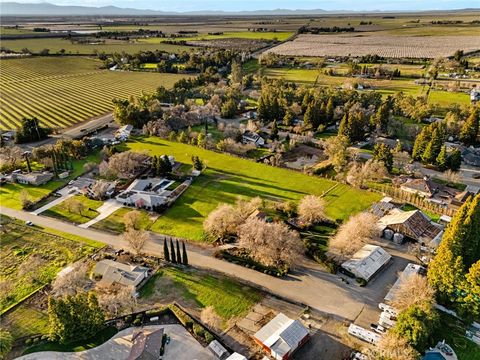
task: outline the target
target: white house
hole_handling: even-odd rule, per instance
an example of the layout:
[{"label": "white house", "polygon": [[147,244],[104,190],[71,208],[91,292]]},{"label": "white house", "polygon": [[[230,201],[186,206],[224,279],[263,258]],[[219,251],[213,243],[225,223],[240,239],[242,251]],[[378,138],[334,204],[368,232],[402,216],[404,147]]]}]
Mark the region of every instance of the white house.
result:
[{"label": "white house", "polygon": [[98,262],[97,263],[94,270],[94,275],[102,277],[100,282],[109,285],[116,283],[121,285],[137,287],[144,279],[148,277],[148,273],[149,269],[145,267],[126,264],[106,259]]},{"label": "white house", "polygon": [[265,144],[265,140],[258,134],[247,130],[243,133],[242,138],[242,143],[246,144],[250,144],[249,143],[256,145],[254,146],[262,146]]}]

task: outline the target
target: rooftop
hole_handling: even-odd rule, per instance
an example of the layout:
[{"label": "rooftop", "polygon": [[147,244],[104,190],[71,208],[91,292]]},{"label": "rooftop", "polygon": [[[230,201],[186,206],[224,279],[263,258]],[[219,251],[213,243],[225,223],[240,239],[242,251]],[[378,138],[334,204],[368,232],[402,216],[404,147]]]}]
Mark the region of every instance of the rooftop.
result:
[{"label": "rooftop", "polygon": [[379,246],[370,244],[366,244],[349,259],[342,264],[342,267],[358,277],[367,281],[381,268],[391,259],[391,255],[387,253],[384,249]]},{"label": "rooftop", "polygon": [[140,266],[126,264],[107,259],[98,262],[95,267],[94,272],[96,274],[102,275],[102,279],[101,282],[109,284],[116,283],[123,285],[130,286],[136,286],[145,278],[145,274],[148,270],[148,268]]}]

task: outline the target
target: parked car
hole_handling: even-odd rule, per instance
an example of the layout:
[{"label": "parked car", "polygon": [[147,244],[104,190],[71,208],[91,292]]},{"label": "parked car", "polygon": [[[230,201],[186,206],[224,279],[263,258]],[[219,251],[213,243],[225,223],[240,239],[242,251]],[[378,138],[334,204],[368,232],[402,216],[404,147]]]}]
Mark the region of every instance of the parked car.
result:
[{"label": "parked car", "polygon": [[24,223],[28,226],[33,226],[34,225],[32,221],[27,221]]}]

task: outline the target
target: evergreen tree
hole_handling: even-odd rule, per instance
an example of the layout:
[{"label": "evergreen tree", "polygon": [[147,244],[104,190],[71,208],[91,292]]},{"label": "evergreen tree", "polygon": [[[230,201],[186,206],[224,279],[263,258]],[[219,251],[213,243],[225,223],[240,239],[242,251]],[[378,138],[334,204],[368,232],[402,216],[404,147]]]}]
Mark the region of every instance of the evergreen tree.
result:
[{"label": "evergreen tree", "polygon": [[462,315],[470,321],[474,319],[478,319],[480,315],[480,260],[471,266],[467,275],[466,276],[462,286],[462,290],[464,294],[462,301]]},{"label": "evergreen tree", "polygon": [[177,263],[181,264],[182,263],[182,259],[180,249],[179,242],[177,238],[176,243],[176,257]]},{"label": "evergreen tree", "polygon": [[383,103],[378,109],[376,113],[372,118],[372,123],[378,127],[382,132],[386,132],[388,124],[389,116],[389,108],[387,103]]},{"label": "evergreen tree", "polygon": [[390,170],[391,172],[393,165],[393,156],[392,152],[388,146],[386,144],[382,143],[377,143],[374,147],[373,153],[373,157],[375,160],[382,161],[389,172]]},{"label": "evergreen tree", "polygon": [[462,249],[462,255],[464,263],[466,269],[470,268],[474,263],[480,260],[480,195],[477,195],[472,199],[467,212],[464,223],[465,229],[463,236]]},{"label": "evergreen tree", "polygon": [[175,249],[174,244],[172,238],[170,238],[170,245],[171,261],[172,263],[176,263],[177,262],[176,259]]},{"label": "evergreen tree", "polygon": [[164,238],[164,243],[163,247],[164,255],[164,259],[165,261],[170,262],[170,257],[169,253],[168,246],[166,238]]},{"label": "evergreen tree", "polygon": [[448,158],[446,146],[444,146],[446,145],[442,146],[441,150],[436,159],[436,164],[441,171],[445,171],[447,169],[448,163]]},{"label": "evergreen tree", "polygon": [[440,127],[437,127],[433,130],[431,138],[425,149],[424,153],[421,157],[423,162],[429,164],[434,164],[441,150],[442,146],[444,142],[444,137],[442,131]]},{"label": "evergreen tree", "polygon": [[185,243],[186,242],[182,242],[182,261],[184,265],[188,266],[188,257],[186,248]]},{"label": "evergreen tree", "polygon": [[335,107],[334,106],[334,102],[332,97],[330,97],[327,103],[326,110],[326,119],[327,123],[332,123],[334,119],[334,111]]},{"label": "evergreen tree", "polygon": [[291,126],[293,124],[294,116],[292,112],[291,111],[287,111],[283,119],[283,124],[286,126]]},{"label": "evergreen tree", "polygon": [[1,328],[0,329],[0,358],[4,358],[11,350],[13,345],[13,338],[9,331],[5,329]]},{"label": "evergreen tree", "polygon": [[449,155],[447,159],[447,168],[453,171],[457,171],[460,169],[461,165],[462,158],[461,153],[459,149],[454,149]]},{"label": "evergreen tree", "polygon": [[470,115],[465,122],[461,129],[460,134],[460,140],[466,145],[475,145],[476,141],[479,134],[480,120],[480,111],[478,107],[475,107],[472,111]]},{"label": "evergreen tree", "polygon": [[415,140],[412,153],[412,158],[415,160],[420,160],[422,157],[428,144],[429,144],[431,134],[429,129],[428,126],[424,127]]},{"label": "evergreen tree", "polygon": [[342,135],[346,137],[350,140],[349,118],[349,113],[347,112],[346,111],[340,122],[338,132],[339,135]]}]

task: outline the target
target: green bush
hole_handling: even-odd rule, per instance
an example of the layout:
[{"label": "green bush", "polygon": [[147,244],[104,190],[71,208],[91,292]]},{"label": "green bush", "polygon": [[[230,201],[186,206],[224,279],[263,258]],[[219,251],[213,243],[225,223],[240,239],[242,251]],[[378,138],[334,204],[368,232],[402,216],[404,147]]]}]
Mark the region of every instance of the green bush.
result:
[{"label": "green bush", "polygon": [[42,335],[41,338],[42,341],[48,341],[49,339],[49,335]]},{"label": "green bush", "polygon": [[215,340],[214,336],[208,331],[205,331],[205,332],[204,336],[207,343],[209,343],[213,341],[214,340]]},{"label": "green bush", "polygon": [[141,319],[138,319],[138,318],[134,320],[132,324],[135,326],[140,326],[142,323]]},{"label": "green bush", "polygon": [[196,323],[194,323],[193,326],[193,333],[198,336],[200,337],[204,337],[205,335],[205,331],[202,326]]},{"label": "green bush", "polygon": [[126,323],[130,323],[132,320],[132,316],[130,315],[126,315],[128,316],[125,316],[124,320]]},{"label": "green bush", "polygon": [[31,344],[32,343],[32,339],[30,338],[29,338],[25,340],[25,345],[27,345],[27,346]]},{"label": "green bush", "polygon": [[40,338],[36,337],[38,338],[34,338],[33,340],[33,344],[35,344],[39,342]]},{"label": "green bush", "polygon": [[182,324],[184,326],[188,329],[191,329],[193,325],[193,319],[188,315],[180,309],[177,307],[172,305],[172,306],[169,307],[178,319]]}]

